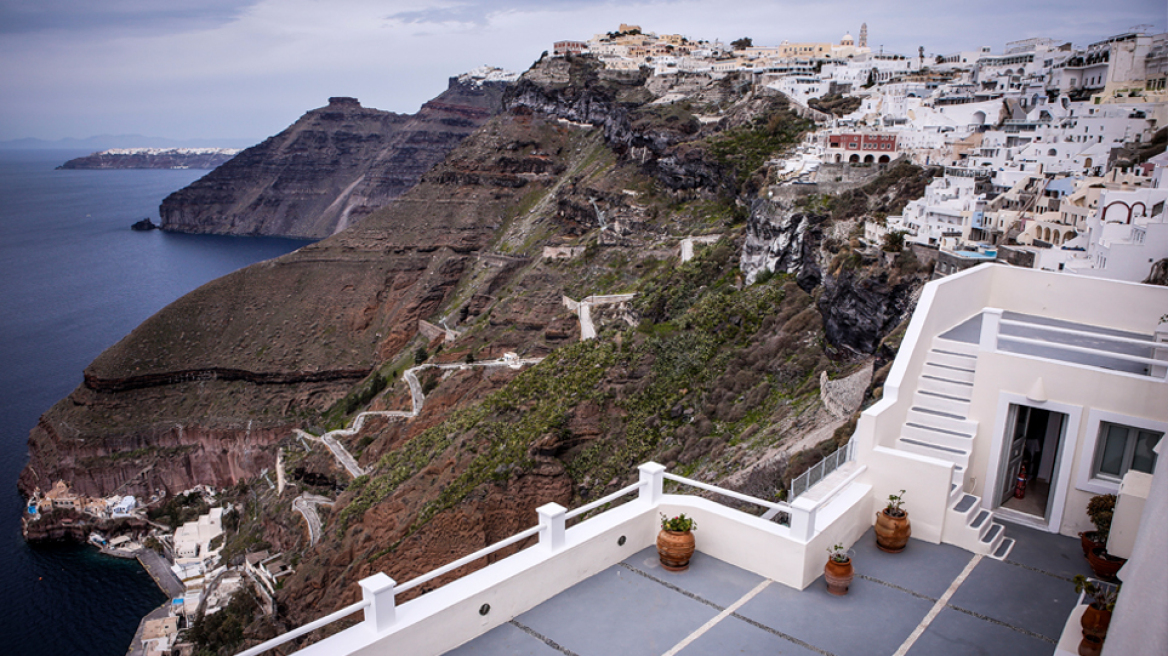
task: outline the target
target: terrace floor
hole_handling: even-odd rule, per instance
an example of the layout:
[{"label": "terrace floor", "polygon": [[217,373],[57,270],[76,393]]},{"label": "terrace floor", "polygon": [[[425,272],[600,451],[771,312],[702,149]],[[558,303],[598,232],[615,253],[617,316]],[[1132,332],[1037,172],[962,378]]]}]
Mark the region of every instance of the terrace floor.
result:
[{"label": "terrace floor", "polygon": [[1009,524],[1008,532],[1017,542],[1007,561],[997,561],[948,545],[935,545],[914,540],[901,555],[877,551],[871,530],[853,548],[856,577],[847,596],[829,596],[821,579],[801,592],[700,553],[695,554],[688,571],[674,574],[659,567],[654,547],[647,548],[447,654],[451,656],[536,656],[685,655],[770,654],[856,656],[996,654],[1000,656],[1052,654],[1077,598],[1071,578],[1078,573],[1090,574],[1078,540]]},{"label": "terrace floor", "polygon": [[[1002,314],[1003,319],[1026,323],[1030,326],[1001,326],[1001,335],[1045,340],[1054,343],[1094,349],[1097,353],[1082,353],[1052,347],[1001,340],[997,348],[1002,351],[1138,374],[1148,374],[1147,365],[1107,356],[1108,352],[1150,358],[1155,358],[1155,343],[1150,335],[1117,330],[1034,315],[1007,311]],[[973,344],[978,344],[983,316],[979,313],[939,336],[944,339]],[[1124,338],[1149,342],[1147,346],[1119,343],[1091,337],[1089,334]],[[1043,326],[1076,330],[1088,334],[1074,335],[1042,331]]]}]

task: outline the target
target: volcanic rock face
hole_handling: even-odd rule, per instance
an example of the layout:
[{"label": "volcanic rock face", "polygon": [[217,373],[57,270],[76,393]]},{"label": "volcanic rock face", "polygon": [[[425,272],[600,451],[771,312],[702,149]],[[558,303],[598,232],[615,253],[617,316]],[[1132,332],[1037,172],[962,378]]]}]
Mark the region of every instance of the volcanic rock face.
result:
[{"label": "volcanic rock face", "polygon": [[822,275],[816,260],[822,233],[816,223],[823,217],[814,217],[795,211],[786,202],[759,199],[755,201],[749,218],[746,237],[743,247],[740,266],[748,282],[753,282],[760,272],[767,271],[791,273],[796,275],[800,285],[806,292],[819,285]]},{"label": "volcanic rock face", "polygon": [[331,97],[328,106],[308,112],[288,129],[246,150],[205,177],[167,197],[160,206],[162,229],[177,232],[322,238],[334,234],[396,198],[415,185],[423,173],[442,160],[450,150],[500,109],[500,99],[507,84],[496,82],[473,84],[451,79],[449,88],[411,116],[363,108],[355,98]]}]

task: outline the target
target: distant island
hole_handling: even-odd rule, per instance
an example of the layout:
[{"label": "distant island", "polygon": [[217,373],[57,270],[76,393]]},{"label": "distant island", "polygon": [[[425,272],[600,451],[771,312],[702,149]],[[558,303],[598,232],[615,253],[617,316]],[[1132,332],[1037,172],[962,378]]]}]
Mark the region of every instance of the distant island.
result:
[{"label": "distant island", "polygon": [[69,160],[56,169],[67,169],[213,169],[233,158],[241,150],[230,148],[118,148],[96,152],[86,156]]}]

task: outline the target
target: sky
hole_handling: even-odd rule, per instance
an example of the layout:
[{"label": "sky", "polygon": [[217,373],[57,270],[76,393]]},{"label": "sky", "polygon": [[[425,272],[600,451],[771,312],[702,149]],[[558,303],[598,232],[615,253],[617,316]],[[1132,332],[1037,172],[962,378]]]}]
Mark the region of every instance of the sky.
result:
[{"label": "sky", "polygon": [[108,134],[136,134],[177,139],[243,139],[257,142],[284,129],[306,111],[326,104],[329,96],[354,96],[366,107],[410,113],[446,88],[448,78],[484,64],[524,71],[559,39],[585,39],[627,23],[658,33],[680,33],[690,38],[728,41],[749,36],[758,45],[805,41],[838,41],[846,31],[858,36],[861,22],[867,22],[871,48],[911,55],[922,45],[929,55],[988,46],[1001,53],[1005,42],[1037,36],[1084,45],[1144,23],[1154,33],[1163,32],[1168,21],[1168,0],[982,0],[978,2],[854,0],[650,0],[512,0],[0,0],[0,141],[29,137],[50,140]]}]

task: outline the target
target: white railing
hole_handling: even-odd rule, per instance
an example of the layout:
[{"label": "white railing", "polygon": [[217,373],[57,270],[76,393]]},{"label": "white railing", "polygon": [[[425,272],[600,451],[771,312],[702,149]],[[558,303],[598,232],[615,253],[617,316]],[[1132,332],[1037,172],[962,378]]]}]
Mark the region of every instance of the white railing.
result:
[{"label": "white railing", "polygon": [[[1064,352],[1145,365],[1149,368],[1144,375],[1161,380],[1168,380],[1168,346],[1150,339],[1135,339],[1076,329],[1051,326],[1003,318],[1003,310],[998,308],[987,308],[983,311],[979,347],[983,351],[999,351],[1001,342],[1006,342],[1059,350]],[[1042,333],[1082,338],[1119,345],[1144,347],[1155,357],[1146,357],[1098,347],[1082,346],[1046,339],[1005,334],[1001,332],[1003,326],[1022,328]],[[1085,363],[1085,366],[1099,366]]]},{"label": "white railing", "polygon": [[821,460],[799,476],[792,480],[789,498],[793,500],[801,495],[817,483],[846,463],[853,460],[855,455],[854,442],[850,440],[849,442]]},{"label": "white railing", "polygon": [[[543,554],[559,552],[569,547],[566,520],[581,516],[634,493],[641,508],[656,508],[666,500],[664,480],[670,481],[769,509],[762,519],[770,519],[783,512],[790,518],[788,527],[782,533],[799,543],[808,543],[816,533],[815,518],[817,509],[824,504],[791,504],[767,501],[698,481],[666,473],[664,465],[648,463],[639,466],[639,481],[569,512],[557,503],[549,503],[537,509],[539,524],[400,585],[383,572],[359,581],[363,594],[363,600],[317,620],[242,652],[237,656],[256,656],[360,611],[364,612],[363,624],[369,629],[371,636],[384,633],[394,626],[396,619],[395,596],[423,585],[524,540],[538,535],[538,544],[531,548],[544,550]],[[607,510],[582,522],[582,526],[620,508]]]}]

